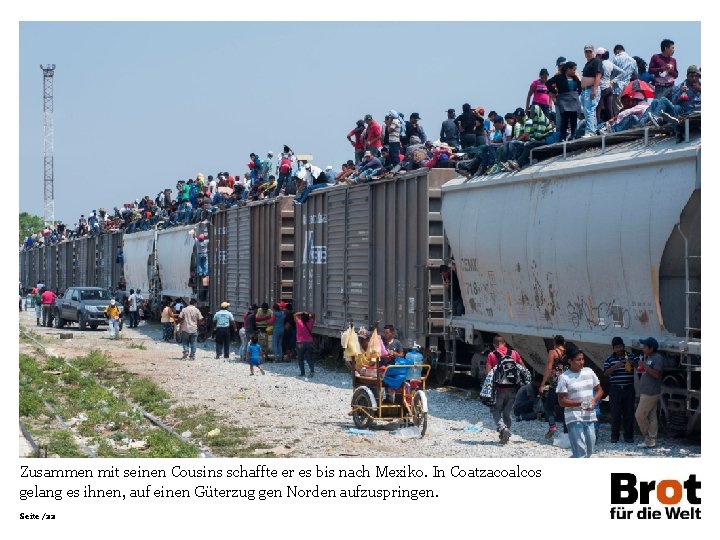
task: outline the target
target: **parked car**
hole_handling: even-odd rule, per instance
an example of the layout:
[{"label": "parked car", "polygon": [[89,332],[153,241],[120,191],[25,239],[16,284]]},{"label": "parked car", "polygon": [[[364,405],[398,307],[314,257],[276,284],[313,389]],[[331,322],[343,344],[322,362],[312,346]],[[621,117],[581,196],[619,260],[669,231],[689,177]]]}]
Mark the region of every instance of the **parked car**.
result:
[{"label": "parked car", "polygon": [[97,287],[69,287],[62,296],[57,298],[55,305],[55,324],[57,328],[61,328],[66,324],[76,322],[81,330],[85,330],[88,325],[94,330],[101,324],[109,324],[104,312],[113,297],[108,289]]}]

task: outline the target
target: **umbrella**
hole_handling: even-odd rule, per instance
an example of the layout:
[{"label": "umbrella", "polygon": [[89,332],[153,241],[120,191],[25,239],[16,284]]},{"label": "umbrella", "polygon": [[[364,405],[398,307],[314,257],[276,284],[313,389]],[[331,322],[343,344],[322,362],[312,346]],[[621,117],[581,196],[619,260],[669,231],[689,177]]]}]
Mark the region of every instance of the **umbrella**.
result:
[{"label": "umbrella", "polygon": [[628,96],[632,97],[634,93],[641,92],[645,95],[646,99],[654,97],[654,91],[650,85],[643,81],[638,79],[633,81],[626,85],[621,95],[621,96]]}]

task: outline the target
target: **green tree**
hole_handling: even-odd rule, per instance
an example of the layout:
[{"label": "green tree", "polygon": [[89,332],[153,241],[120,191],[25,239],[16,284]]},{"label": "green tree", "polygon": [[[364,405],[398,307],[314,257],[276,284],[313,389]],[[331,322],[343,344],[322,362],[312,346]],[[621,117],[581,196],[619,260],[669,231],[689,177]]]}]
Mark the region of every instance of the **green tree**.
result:
[{"label": "green tree", "polygon": [[24,242],[25,238],[33,234],[42,228],[44,224],[43,218],[26,212],[19,213],[19,243],[21,244]]}]

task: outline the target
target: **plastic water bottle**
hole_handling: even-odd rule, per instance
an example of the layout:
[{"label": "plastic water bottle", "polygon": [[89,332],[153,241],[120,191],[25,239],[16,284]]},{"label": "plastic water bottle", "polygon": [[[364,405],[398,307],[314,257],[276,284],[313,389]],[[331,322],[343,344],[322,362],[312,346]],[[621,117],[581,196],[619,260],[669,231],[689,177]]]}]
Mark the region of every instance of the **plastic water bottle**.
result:
[{"label": "plastic water bottle", "polygon": [[[416,343],[404,357],[408,360],[412,360],[413,364],[419,365],[424,363],[423,359],[423,355],[417,349]],[[422,368],[416,367],[408,370],[408,379],[420,379],[422,375]]]}]

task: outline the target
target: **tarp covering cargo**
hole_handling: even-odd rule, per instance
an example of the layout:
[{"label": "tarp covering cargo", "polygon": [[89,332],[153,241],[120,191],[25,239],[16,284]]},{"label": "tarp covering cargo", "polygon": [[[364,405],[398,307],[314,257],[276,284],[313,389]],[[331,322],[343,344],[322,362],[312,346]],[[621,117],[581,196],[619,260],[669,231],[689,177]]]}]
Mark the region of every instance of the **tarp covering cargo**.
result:
[{"label": "tarp covering cargo", "polygon": [[123,238],[124,244],[123,252],[124,254],[124,272],[127,290],[132,289],[145,291],[149,291],[149,260],[152,255],[155,233],[155,231],[145,231],[132,234],[125,234]]},{"label": "tarp covering cargo", "polygon": [[161,282],[161,294],[165,296],[189,298],[192,294],[192,290],[189,285],[192,257],[195,240],[189,233],[194,227],[188,226],[159,232],[157,240],[157,258]]}]

